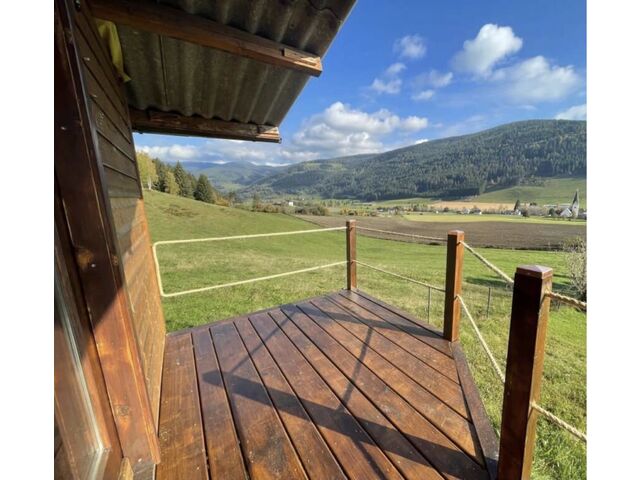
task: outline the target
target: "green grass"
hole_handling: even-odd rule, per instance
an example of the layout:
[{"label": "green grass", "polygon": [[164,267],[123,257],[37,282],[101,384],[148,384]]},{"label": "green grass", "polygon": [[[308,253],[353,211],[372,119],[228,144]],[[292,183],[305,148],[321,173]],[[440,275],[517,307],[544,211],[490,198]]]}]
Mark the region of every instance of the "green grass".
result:
[{"label": "green grass", "polygon": [[586,221],[582,220],[575,220],[555,219],[543,217],[527,217],[507,215],[495,215],[491,214],[475,215],[441,214],[424,213],[422,214],[409,214],[403,215],[404,219],[420,222],[436,222],[447,223],[452,222],[463,223],[490,222],[527,223],[542,224],[565,225],[572,225],[581,224],[586,226]]},{"label": "green grass", "polygon": [[[159,246],[159,257],[165,290],[171,292],[260,276],[344,260],[344,232],[325,233],[235,241]],[[162,300],[169,331],[185,328],[338,290],[345,285],[344,267],[335,268],[247,285]],[[312,224],[284,215],[264,214],[208,205],[156,192],[145,192],[145,203],[153,241],[315,228]],[[541,404],[584,431],[586,418],[586,315],[566,307],[554,307],[549,326]],[[501,365],[505,363],[511,301],[509,292],[495,275],[471,255],[465,257],[463,296],[477,320],[484,336]],[[442,286],[445,278],[445,250],[443,246],[431,246],[362,237],[358,237],[358,258],[364,262]],[[586,448],[567,433],[540,419],[533,474],[536,479],[586,478]],[[433,291],[430,310],[427,314],[427,293],[424,288],[364,268],[358,267],[359,288],[442,328],[443,294]],[[468,322],[462,321],[461,340],[473,374],[495,429],[499,431],[502,396],[502,389]],[[518,264],[541,264],[553,267],[555,271],[554,289],[570,294],[564,253],[550,252],[478,249],[505,272],[513,272]],[[491,314],[485,316],[489,286],[492,290]]]},{"label": "green grass", "polygon": [[518,199],[524,203],[528,203],[535,202],[539,205],[552,204],[567,204],[571,203],[576,190],[579,190],[581,208],[587,208],[587,198],[586,179],[574,178],[558,178],[556,179],[547,179],[544,186],[518,186],[486,193],[469,199],[469,201],[496,203],[503,202],[509,204],[513,204]]}]

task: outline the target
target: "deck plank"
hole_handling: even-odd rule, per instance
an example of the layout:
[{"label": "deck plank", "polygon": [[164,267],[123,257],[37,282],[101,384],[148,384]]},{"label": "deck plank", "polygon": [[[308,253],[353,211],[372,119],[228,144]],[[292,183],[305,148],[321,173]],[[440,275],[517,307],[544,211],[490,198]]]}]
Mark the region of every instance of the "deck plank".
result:
[{"label": "deck plank", "polygon": [[384,312],[376,304],[362,305],[358,300],[365,301],[366,299],[350,294],[353,292],[339,292],[329,297],[356,315],[379,333],[402,347],[452,381],[459,383],[459,379],[456,370],[455,361],[440,349],[418,339],[411,332],[419,332],[419,327],[412,325],[410,331],[405,330],[391,319],[384,316]]},{"label": "deck plank", "polygon": [[245,480],[246,476],[244,463],[224,385],[209,330],[193,331],[193,341],[200,394],[200,400],[211,479]]},{"label": "deck plank", "polygon": [[356,388],[350,381],[288,318],[282,311],[275,311],[270,314],[289,339],[293,343],[352,414],[403,475],[408,479],[441,479],[442,477],[437,471],[417,450],[402,433],[398,431],[395,427],[373,403]]},{"label": "deck plank", "polygon": [[448,405],[420,386],[415,380],[404,373],[369,347],[368,343],[361,341],[353,335],[328,314],[310,302],[297,305],[299,308],[328,334],[368,368],[416,409],[431,423],[452,440],[464,451],[482,465],[482,452],[473,425],[467,420],[456,412]]},{"label": "deck plank", "polygon": [[344,290],[339,293],[341,295],[373,313],[380,318],[412,336],[428,346],[439,351],[453,360],[450,343],[439,334],[428,328],[428,325],[413,319],[402,311],[402,315],[397,309],[392,309],[382,302],[367,295],[360,291],[354,292]]},{"label": "deck plank", "polygon": [[460,346],[446,341],[440,333],[402,311],[360,291],[341,291],[169,334],[166,339],[159,431],[162,461],[157,468],[157,479],[229,479],[233,480],[296,479],[351,480],[365,478],[395,479],[496,479],[497,440]]},{"label": "deck plank", "polygon": [[[332,303],[327,299],[320,300],[311,302],[334,319],[362,341],[365,342],[384,358],[422,385],[426,389],[447,404],[459,414],[468,419],[468,413],[461,386],[457,383],[408,351],[403,349],[380,333],[375,324],[366,318],[366,311],[361,313],[365,318],[361,317],[357,314],[357,307],[351,312],[340,299],[349,302],[341,296],[331,296],[328,298],[336,303]],[[455,370],[452,374],[457,377]]]},{"label": "deck plank", "polygon": [[346,479],[346,477],[295,394],[280,371],[278,367],[247,318],[236,321],[236,326],[268,392],[274,405],[277,409],[310,479]]},{"label": "deck plank", "polygon": [[250,476],[253,480],[282,479],[302,479],[306,477],[304,470],[287,434],[258,374],[251,361],[234,324],[228,323],[211,327],[214,346],[218,354],[219,361],[225,383]]},{"label": "deck plank", "polygon": [[[464,443],[471,452],[467,453],[421,414],[420,410],[432,409],[434,405],[413,405],[405,399],[403,395],[413,396],[411,389],[423,390],[418,384],[405,384],[392,372],[374,374],[365,364],[366,360],[375,356],[370,350],[361,347],[356,351],[350,352],[345,345],[334,338],[315,321],[328,327],[334,325],[349,335],[342,327],[311,305],[306,304],[284,306],[280,309],[324,352],[331,358],[336,366],[369,398],[374,400],[394,424],[408,436],[426,458],[447,478],[485,478],[484,469],[472,458],[477,458],[477,452],[469,437],[455,438],[456,442]],[[438,416],[445,408],[435,408],[434,420],[440,424],[447,415]],[[346,344],[353,343],[345,337]],[[447,423],[446,428],[452,428]],[[447,406],[438,402],[443,407]]]},{"label": "deck plank", "polygon": [[191,335],[183,334],[166,340],[162,384],[162,399],[160,411],[159,436],[162,462],[157,466],[157,480],[208,479],[208,472],[206,460],[198,390]]},{"label": "deck plank", "polygon": [[344,470],[352,479],[379,478],[400,479],[402,478],[393,465],[340,401],[284,334],[269,315],[262,314],[249,317],[252,324],[317,426]]}]

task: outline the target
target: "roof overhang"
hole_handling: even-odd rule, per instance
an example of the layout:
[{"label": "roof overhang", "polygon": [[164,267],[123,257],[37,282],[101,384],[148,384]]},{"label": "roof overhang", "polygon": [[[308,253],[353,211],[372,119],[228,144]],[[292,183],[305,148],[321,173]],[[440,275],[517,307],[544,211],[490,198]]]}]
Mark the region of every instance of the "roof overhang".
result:
[{"label": "roof overhang", "polygon": [[129,78],[126,87],[133,128],[138,131],[274,142],[280,141],[278,127],[309,78],[322,72],[322,58],[356,0],[163,0],[159,2],[122,0],[91,0],[92,13],[97,18],[113,22],[116,26],[124,71]]}]

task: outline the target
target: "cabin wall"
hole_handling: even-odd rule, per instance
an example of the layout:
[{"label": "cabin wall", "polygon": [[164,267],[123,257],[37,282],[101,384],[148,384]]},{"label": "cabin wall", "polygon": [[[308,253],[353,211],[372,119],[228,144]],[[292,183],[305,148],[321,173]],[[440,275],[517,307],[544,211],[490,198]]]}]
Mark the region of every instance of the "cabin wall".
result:
[{"label": "cabin wall", "polygon": [[77,11],[75,17],[75,40],[81,59],[85,96],[88,102],[94,142],[102,170],[102,177],[107,189],[119,255],[119,262],[123,271],[125,288],[128,296],[131,315],[147,390],[152,408],[157,432],[165,332],[165,326],[155,268],[136,161],[127,104],[122,83],[117,77],[105,45],[99,35],[93,19],[85,4]]}]

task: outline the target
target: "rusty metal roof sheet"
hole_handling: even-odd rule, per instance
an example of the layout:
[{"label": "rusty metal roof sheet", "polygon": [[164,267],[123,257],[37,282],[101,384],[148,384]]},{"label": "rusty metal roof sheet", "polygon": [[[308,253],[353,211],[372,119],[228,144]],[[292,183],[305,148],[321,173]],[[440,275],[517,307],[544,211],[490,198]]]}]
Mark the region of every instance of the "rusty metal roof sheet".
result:
[{"label": "rusty metal roof sheet", "polygon": [[[127,84],[128,101],[131,106],[143,110],[150,108],[168,112],[177,112],[186,116],[198,115],[207,118],[216,118],[224,120],[278,126],[307,82],[308,74],[278,67],[197,45],[117,25],[124,58],[124,70],[132,79]],[[179,8],[185,11],[323,57],[356,0],[162,0],[158,3]]]}]

